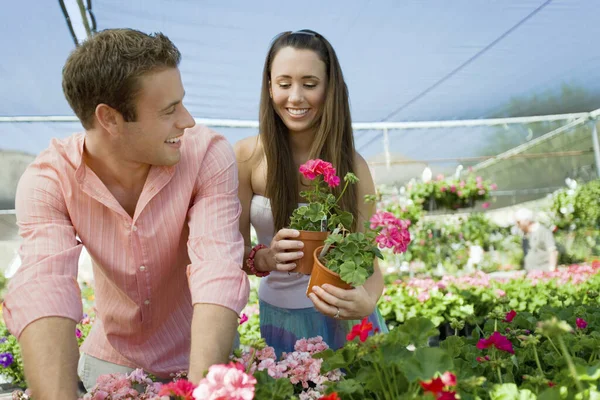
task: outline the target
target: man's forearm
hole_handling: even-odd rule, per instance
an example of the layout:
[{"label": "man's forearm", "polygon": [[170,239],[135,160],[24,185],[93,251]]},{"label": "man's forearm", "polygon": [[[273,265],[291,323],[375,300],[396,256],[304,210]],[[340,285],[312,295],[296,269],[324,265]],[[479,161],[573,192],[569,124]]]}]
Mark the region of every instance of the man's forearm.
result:
[{"label": "man's forearm", "polygon": [[238,316],[234,311],[228,308],[217,305],[209,304],[196,304],[194,307],[191,334],[192,332],[189,374],[189,380],[196,384],[201,380],[205,371],[212,365],[217,364],[226,363],[230,354],[238,325]]},{"label": "man's forearm", "polygon": [[72,320],[60,317],[46,317],[33,322],[25,328],[20,337],[19,341],[22,353],[27,383],[32,392],[34,399],[65,400],[77,399],[77,368],[79,353],[75,333],[76,323]]}]

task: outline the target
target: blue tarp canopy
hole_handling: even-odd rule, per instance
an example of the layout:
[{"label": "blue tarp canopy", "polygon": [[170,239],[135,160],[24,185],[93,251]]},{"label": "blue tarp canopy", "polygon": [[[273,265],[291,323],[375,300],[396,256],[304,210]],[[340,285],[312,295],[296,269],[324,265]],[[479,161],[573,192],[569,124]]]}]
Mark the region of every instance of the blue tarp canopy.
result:
[{"label": "blue tarp canopy", "polygon": [[[353,120],[357,122],[429,121],[583,112],[600,108],[600,55],[594,40],[600,36],[600,2],[589,0],[420,1],[308,0],[301,2],[262,1],[84,0],[95,19],[96,29],[128,27],[148,32],[161,31],[170,37],[183,53],[181,70],[187,95],[185,102],[194,117],[247,120],[257,120],[262,64],[271,39],[282,31],[309,28],[322,33],[333,45],[340,59],[350,92]],[[58,1],[12,1],[1,6],[0,44],[3,50],[0,60],[0,116],[54,116],[73,115],[63,96],[61,88],[61,70],[65,60],[75,45]],[[485,128],[390,131],[390,151],[395,158],[409,160],[473,157],[493,154],[499,128]],[[0,149],[36,154],[48,145],[50,138],[66,136],[80,128],[78,123],[0,123]],[[383,149],[381,131],[359,131],[357,135],[357,148],[370,160],[380,159]],[[511,146],[531,140],[530,126],[515,127]],[[224,129],[219,129],[233,142],[244,136],[256,133],[255,129]]]}]

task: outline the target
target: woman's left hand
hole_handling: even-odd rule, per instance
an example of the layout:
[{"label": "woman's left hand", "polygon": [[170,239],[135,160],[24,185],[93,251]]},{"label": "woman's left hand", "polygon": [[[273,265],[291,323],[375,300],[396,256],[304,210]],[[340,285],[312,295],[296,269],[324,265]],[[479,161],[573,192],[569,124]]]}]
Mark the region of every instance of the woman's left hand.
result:
[{"label": "woman's left hand", "polygon": [[348,320],[359,320],[373,313],[376,307],[376,303],[363,286],[347,290],[338,288],[331,285],[326,284],[322,287],[314,286],[313,291],[309,296],[316,309],[323,314],[333,318]]}]

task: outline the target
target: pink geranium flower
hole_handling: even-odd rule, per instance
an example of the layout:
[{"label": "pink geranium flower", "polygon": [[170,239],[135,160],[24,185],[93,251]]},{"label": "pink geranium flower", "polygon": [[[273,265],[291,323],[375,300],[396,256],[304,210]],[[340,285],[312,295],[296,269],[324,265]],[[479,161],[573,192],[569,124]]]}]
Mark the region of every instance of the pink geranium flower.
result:
[{"label": "pink geranium flower", "polygon": [[316,159],[312,160],[308,160],[307,162],[300,166],[299,170],[306,179],[313,180],[318,176],[323,176],[323,180],[331,187],[337,187],[340,183],[340,178],[336,174],[336,170],[331,163],[324,161],[320,159]]},{"label": "pink geranium flower", "polygon": [[245,373],[244,368],[241,364],[231,363],[227,365],[214,365],[210,367],[207,375],[199,384],[193,392],[194,399],[199,400],[218,400],[222,399],[239,400],[251,400],[254,398],[255,386],[257,382],[255,378]]},{"label": "pink geranium flower", "polygon": [[512,321],[517,314],[514,310],[512,310],[506,314],[504,322],[508,322],[508,323],[512,322]]},{"label": "pink geranium flower", "polygon": [[505,351],[509,353],[514,354],[514,350],[513,349],[512,344],[506,337],[499,333],[500,332],[495,331],[488,339],[480,339],[476,347],[481,350],[491,347],[495,347],[499,350]]},{"label": "pink geranium flower", "polygon": [[242,313],[240,319],[239,325],[241,325],[248,321],[249,318],[248,317],[245,313]]}]

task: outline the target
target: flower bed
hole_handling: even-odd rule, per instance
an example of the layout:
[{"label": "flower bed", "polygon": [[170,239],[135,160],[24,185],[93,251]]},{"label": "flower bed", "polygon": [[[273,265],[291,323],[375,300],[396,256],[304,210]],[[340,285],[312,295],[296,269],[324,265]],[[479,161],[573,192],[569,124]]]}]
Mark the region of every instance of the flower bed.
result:
[{"label": "flower bed", "polygon": [[[390,333],[368,336],[373,327],[365,320],[354,327],[343,349],[332,350],[318,337],[298,341],[294,352],[276,359],[274,352],[260,340],[255,289],[252,294],[252,303],[244,309],[240,323],[242,349],[237,351],[229,364],[213,366],[202,382],[189,382],[184,379],[165,385],[153,382],[140,369],[129,375],[104,376],[84,399],[177,399],[346,399],[479,399],[520,398],[524,399],[593,398],[599,396],[600,366],[600,299],[598,295],[600,263],[568,267],[551,273],[533,273],[497,281],[482,273],[466,277],[445,277],[441,280],[421,279],[394,282],[388,286],[379,305],[391,328]],[[5,339],[0,345],[2,373],[13,378],[15,383],[23,384],[22,363],[17,341],[4,330]],[[475,328],[466,336],[451,335],[440,341],[438,347],[430,347],[431,338],[439,335],[438,326],[445,324],[456,334],[469,323]],[[82,342],[93,322],[93,317],[87,317],[79,325],[75,333]],[[84,291],[88,312],[92,312],[93,293],[89,288]],[[15,398],[27,399],[26,393],[18,393]]]}]

